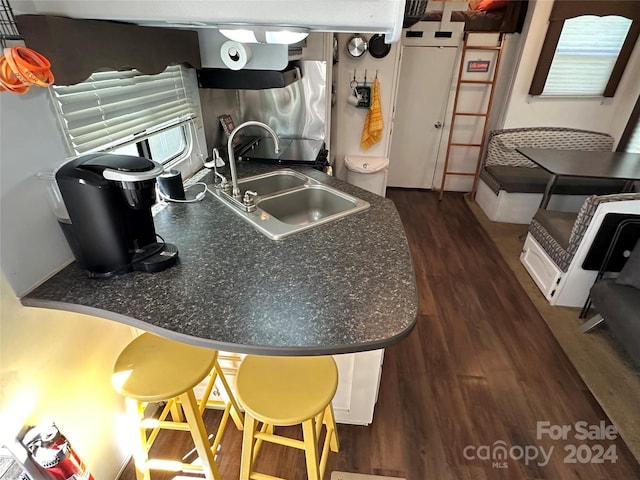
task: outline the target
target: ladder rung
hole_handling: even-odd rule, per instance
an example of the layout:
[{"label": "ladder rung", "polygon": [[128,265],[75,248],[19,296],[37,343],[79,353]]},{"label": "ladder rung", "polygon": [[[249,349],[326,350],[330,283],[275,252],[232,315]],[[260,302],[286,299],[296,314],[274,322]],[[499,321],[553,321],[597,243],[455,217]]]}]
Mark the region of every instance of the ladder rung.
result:
[{"label": "ladder rung", "polygon": [[483,144],[469,143],[452,143],[449,145],[454,146],[460,146],[477,147],[481,147],[482,145]]},{"label": "ladder rung", "polygon": [[468,50],[499,50],[503,47],[499,46],[471,46],[467,45],[465,48]]},{"label": "ladder rung", "polygon": [[478,116],[487,117],[488,115],[488,113],[477,113],[459,112],[455,112],[454,115],[465,116]]},{"label": "ladder rung", "polygon": [[458,83],[464,84],[481,84],[492,85],[496,82],[492,81],[488,81],[474,80],[460,80],[461,81]]},{"label": "ladder rung", "polygon": [[471,173],[465,172],[448,172],[444,173],[447,175],[451,175],[468,176],[475,176],[475,172]]}]

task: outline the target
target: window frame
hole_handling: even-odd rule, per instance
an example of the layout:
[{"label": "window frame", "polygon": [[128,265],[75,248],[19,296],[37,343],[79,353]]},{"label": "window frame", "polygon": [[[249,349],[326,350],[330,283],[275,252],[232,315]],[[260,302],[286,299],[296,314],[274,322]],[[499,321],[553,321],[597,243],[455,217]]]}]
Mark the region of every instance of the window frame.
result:
[{"label": "window frame", "polygon": [[604,16],[616,15],[630,19],[632,23],[628,33],[603,93],[602,97],[613,97],[616,91],[630,57],[640,34],[640,9],[637,2],[633,0],[611,1],[585,1],[581,2],[568,0],[556,0],[552,9],[549,20],[549,25],[532,80],[529,92],[530,95],[538,96],[542,95],[564,24],[565,20],[585,15]]},{"label": "window frame", "polygon": [[[163,160],[162,161],[156,160],[163,165],[170,165],[178,161],[186,156],[189,156],[193,147],[191,144],[192,137],[188,129],[189,122],[177,126],[166,131],[170,131],[174,129],[179,129],[184,143],[182,150]],[[153,149],[151,143],[148,141],[154,136],[162,134],[164,132],[159,132],[154,135],[152,135],[144,139],[139,146],[139,150],[144,154],[148,153],[149,157],[153,159]]]},{"label": "window frame", "polygon": [[617,146],[616,151],[625,152],[631,139],[636,127],[640,122],[640,96],[636,102],[633,110],[629,118],[626,126],[622,134],[619,142]]},{"label": "window frame", "polygon": [[[116,146],[111,146],[99,151],[108,152],[115,152],[124,147],[131,145],[135,147],[139,156],[147,159],[154,160],[163,165],[169,165],[178,161],[189,155],[192,149],[191,141],[192,137],[188,129],[188,122],[165,129],[135,139]],[[183,149],[169,157],[161,161],[153,157],[151,145],[149,139],[157,135],[160,135],[169,130],[180,129],[184,143]]]},{"label": "window frame", "polygon": [[181,128],[185,143],[185,148],[179,153],[165,160],[161,163],[166,164],[174,161],[184,156],[184,153],[189,151],[193,134],[189,127],[194,124],[197,119],[195,118],[176,124],[170,125],[148,133],[144,132],[140,135],[135,136],[119,144],[108,144],[103,148],[95,149],[97,150],[85,153],[104,152],[112,152],[126,146],[132,145],[136,146],[139,155],[151,159],[151,147],[148,140],[154,136],[173,129]]}]

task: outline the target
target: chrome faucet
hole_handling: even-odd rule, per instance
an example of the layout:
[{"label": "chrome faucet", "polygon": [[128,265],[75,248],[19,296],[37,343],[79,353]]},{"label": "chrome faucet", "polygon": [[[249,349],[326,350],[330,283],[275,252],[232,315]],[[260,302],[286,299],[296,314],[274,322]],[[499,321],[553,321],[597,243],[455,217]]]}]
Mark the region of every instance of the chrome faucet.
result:
[{"label": "chrome faucet", "polygon": [[267,125],[258,121],[248,121],[243,123],[234,129],[229,136],[227,144],[228,152],[228,159],[230,167],[233,188],[232,189],[232,197],[242,202],[242,194],[238,186],[238,181],[233,146],[233,141],[238,132],[245,127],[250,126],[258,126],[270,133],[274,140],[275,146],[274,153],[280,153],[279,139],[275,131]]}]

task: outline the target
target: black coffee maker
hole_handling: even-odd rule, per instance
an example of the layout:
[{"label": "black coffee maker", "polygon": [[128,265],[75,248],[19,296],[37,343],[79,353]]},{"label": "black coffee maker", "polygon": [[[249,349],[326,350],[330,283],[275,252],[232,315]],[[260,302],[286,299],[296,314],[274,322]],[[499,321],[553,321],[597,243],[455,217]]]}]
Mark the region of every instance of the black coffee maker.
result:
[{"label": "black coffee maker", "polygon": [[161,271],[176,263],[178,256],[177,248],[173,245],[158,241],[150,208],[155,202],[155,190],[156,178],[163,173],[163,168],[159,163],[140,157],[123,155],[99,153],[82,155],[63,164],[55,173],[55,179],[68,214],[68,221],[58,218],[59,222],[79,266],[94,276],[111,276],[136,270],[151,272]]}]

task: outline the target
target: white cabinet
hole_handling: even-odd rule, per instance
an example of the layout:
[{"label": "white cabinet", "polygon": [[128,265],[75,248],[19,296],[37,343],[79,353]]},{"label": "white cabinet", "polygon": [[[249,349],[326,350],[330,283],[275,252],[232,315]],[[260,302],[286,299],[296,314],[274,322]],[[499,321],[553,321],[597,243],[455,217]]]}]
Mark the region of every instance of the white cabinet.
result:
[{"label": "white cabinet", "polygon": [[[219,351],[218,362],[232,391],[235,395],[236,389],[236,378],[237,370],[242,360],[246,356],[243,354]],[[228,401],[228,397],[219,379],[217,380],[209,398],[213,400],[221,400]],[[209,379],[205,378],[194,390],[196,398],[200,399],[203,395],[208,383]]]},{"label": "white cabinet", "polygon": [[545,251],[532,236],[528,234],[525,241],[520,257],[521,262],[547,300],[551,301],[562,278],[563,272],[553,262]]},{"label": "white cabinet", "polygon": [[29,2],[20,2],[20,13],[33,13],[92,19],[126,21],[143,25],[170,26],[178,28],[209,27],[224,25],[266,25],[306,27],[313,31],[334,32],[384,33],[386,42],[394,42],[399,39],[404,17],[405,0],[325,0],[321,2],[286,0],[183,0],[179,2],[160,0],[129,0],[125,2],[110,2],[66,0],[33,0]]},{"label": "white cabinet", "polygon": [[[333,403],[335,418],[338,423],[362,425],[367,425],[372,422],[375,404],[377,400],[383,362],[384,350],[380,350],[338,355],[334,355],[339,373],[339,384]],[[224,352],[220,352],[219,362],[231,389],[235,391],[237,369],[244,355]],[[211,397],[215,399],[226,399],[220,386],[216,385]],[[196,396],[204,390],[205,385],[201,385],[196,388]]]},{"label": "white cabinet", "polygon": [[377,400],[382,369],[384,350],[378,350],[333,356],[338,366],[339,376],[339,384],[333,403],[336,422],[348,424],[367,425],[373,421],[374,408]]}]

